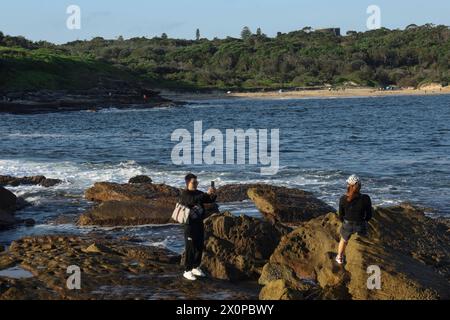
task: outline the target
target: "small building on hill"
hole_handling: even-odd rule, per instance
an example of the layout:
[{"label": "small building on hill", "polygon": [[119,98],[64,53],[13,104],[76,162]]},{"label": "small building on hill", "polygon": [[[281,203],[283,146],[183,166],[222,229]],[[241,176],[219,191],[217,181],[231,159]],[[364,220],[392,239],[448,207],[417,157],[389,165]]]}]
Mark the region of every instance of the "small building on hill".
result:
[{"label": "small building on hill", "polygon": [[341,29],[339,28],[325,28],[321,29],[317,29],[316,32],[329,33],[334,34],[336,36],[340,36],[341,34]]}]

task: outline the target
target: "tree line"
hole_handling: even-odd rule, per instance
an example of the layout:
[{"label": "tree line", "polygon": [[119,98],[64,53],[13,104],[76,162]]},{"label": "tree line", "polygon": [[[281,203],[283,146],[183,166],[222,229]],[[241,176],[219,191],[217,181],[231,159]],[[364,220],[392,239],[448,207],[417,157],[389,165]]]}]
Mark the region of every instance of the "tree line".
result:
[{"label": "tree line", "polygon": [[18,47],[30,50],[44,49],[70,56],[74,56],[99,61],[127,70],[152,84],[160,87],[238,89],[252,89],[317,86],[329,85],[334,86],[353,85],[377,87],[391,85],[406,87],[416,87],[425,82],[436,82],[447,86],[450,79],[449,69],[450,55],[450,30],[448,26],[427,24],[423,26],[410,25],[404,30],[390,30],[385,28],[363,32],[349,32],[344,36],[323,32],[314,31],[307,27],[300,30],[287,33],[279,33],[274,37],[266,36],[259,27],[255,34],[247,27],[242,30],[241,38],[209,39],[201,38],[198,28],[195,34],[195,40],[174,39],[164,35],[152,38],[139,37],[128,39],[121,37],[111,40],[98,37],[85,41],[74,41],[59,46],[46,42],[33,42],[21,37],[11,37],[0,34],[0,47]]}]

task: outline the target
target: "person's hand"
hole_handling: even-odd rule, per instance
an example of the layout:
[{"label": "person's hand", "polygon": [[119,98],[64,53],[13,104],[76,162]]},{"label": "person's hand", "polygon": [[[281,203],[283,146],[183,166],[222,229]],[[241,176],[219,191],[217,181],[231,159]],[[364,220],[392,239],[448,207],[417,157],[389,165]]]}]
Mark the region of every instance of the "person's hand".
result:
[{"label": "person's hand", "polygon": [[216,188],[214,188],[210,187],[207,193],[210,195],[212,195],[216,194]]}]

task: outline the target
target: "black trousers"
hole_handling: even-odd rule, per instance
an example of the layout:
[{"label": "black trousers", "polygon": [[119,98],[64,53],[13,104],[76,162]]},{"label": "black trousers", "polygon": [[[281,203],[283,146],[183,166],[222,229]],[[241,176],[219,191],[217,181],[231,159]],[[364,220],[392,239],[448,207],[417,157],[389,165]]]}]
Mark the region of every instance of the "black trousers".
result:
[{"label": "black trousers", "polygon": [[191,221],[185,225],[185,270],[189,271],[200,266],[204,247],[204,226],[203,221],[200,219]]}]

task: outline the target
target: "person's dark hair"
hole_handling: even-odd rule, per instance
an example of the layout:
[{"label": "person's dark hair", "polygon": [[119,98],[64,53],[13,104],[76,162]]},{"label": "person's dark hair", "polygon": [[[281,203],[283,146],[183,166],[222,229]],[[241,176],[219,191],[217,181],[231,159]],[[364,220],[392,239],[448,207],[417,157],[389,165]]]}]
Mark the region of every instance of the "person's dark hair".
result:
[{"label": "person's dark hair", "polygon": [[187,186],[192,179],[197,179],[197,176],[191,173],[187,174],[185,177],[185,182]]}]

